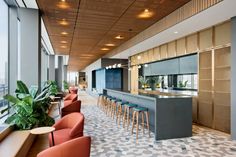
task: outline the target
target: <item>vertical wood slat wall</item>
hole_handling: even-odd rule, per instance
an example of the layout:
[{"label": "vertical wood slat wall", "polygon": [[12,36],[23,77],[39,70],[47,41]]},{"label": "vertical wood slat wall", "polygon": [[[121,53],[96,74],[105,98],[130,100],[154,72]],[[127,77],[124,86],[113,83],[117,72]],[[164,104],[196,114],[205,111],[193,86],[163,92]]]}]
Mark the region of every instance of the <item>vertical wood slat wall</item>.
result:
[{"label": "vertical wood slat wall", "polygon": [[[190,35],[162,45],[147,51],[140,53],[131,57],[131,66],[136,67],[131,70],[131,82],[138,79],[138,65],[171,58],[178,56],[183,56],[189,54],[198,52],[199,56],[199,65],[198,94],[199,92],[197,107],[194,107],[193,112],[194,117],[194,122],[197,122],[205,126],[227,132],[230,132],[230,63],[231,25],[230,21],[228,21],[218,25],[201,31]],[[138,89],[138,84],[131,83],[131,90],[137,93]],[[141,56],[140,61],[137,56]],[[223,58],[222,62],[219,58]]]},{"label": "vertical wood slat wall", "polygon": [[179,8],[170,14],[154,24],[128,41],[117,48],[113,50],[111,54],[113,55],[123,51],[129,48],[133,45],[135,45],[159,33],[181,22],[190,17],[199,13],[204,10],[208,9],[208,8],[217,4],[224,0],[192,0],[183,6]]}]

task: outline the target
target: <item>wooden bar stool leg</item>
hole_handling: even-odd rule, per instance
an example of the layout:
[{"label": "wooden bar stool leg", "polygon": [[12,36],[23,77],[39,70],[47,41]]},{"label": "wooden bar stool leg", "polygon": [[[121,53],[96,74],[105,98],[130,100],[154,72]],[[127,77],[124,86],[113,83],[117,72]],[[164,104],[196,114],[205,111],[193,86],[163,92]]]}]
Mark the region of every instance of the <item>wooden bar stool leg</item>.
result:
[{"label": "wooden bar stool leg", "polygon": [[133,134],[134,125],[135,119],[136,111],[134,111],[132,117],[132,125],[131,134]]},{"label": "wooden bar stool leg", "polygon": [[119,105],[119,109],[118,114],[119,112],[118,121],[118,127],[120,125],[121,113],[121,107],[122,109],[121,105]]},{"label": "wooden bar stool leg", "polygon": [[126,118],[127,120],[126,115],[127,117],[126,113],[127,114],[126,112],[127,106],[124,106],[124,110],[123,121],[123,128],[125,128]]},{"label": "wooden bar stool leg", "polygon": [[130,108],[128,106],[127,113],[127,131],[129,129],[130,123]]},{"label": "wooden bar stool leg", "polygon": [[150,112],[146,111],[146,119],[147,127],[149,136],[150,138],[150,133],[149,120],[149,113]]},{"label": "wooden bar stool leg", "polygon": [[144,123],[145,125],[144,120],[144,112],[141,112],[142,116],[142,125],[143,135],[145,133],[144,128]]},{"label": "wooden bar stool leg", "polygon": [[139,112],[136,112],[136,122],[137,120],[136,125],[136,144],[138,141],[138,137],[139,123]]}]

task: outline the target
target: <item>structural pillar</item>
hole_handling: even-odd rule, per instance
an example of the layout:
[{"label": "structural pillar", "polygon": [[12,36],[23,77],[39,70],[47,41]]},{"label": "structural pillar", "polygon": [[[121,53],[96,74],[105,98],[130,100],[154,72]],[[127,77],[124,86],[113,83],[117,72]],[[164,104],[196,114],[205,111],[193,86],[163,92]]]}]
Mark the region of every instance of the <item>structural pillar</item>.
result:
[{"label": "structural pillar", "polygon": [[232,25],[231,26],[231,59],[231,92],[231,136],[233,140],[236,140],[236,81],[235,83],[236,77],[236,44],[236,17],[233,17],[231,20]]},{"label": "structural pillar", "polygon": [[63,72],[63,56],[58,56],[58,65],[57,74],[56,81],[60,90],[62,90],[63,84],[64,75]]},{"label": "structural pillar", "polygon": [[50,55],[49,58],[49,80],[55,81],[55,56],[54,55]]}]

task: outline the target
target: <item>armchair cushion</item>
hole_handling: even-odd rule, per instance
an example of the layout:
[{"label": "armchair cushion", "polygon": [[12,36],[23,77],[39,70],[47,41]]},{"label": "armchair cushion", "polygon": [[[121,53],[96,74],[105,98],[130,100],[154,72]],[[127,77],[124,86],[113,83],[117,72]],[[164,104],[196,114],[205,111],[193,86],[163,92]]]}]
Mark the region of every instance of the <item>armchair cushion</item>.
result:
[{"label": "armchair cushion", "polygon": [[88,137],[80,137],[69,141],[58,145],[47,149],[41,152],[36,156],[39,157],[88,157],[90,156],[91,138],[87,136]]},{"label": "armchair cushion", "polygon": [[[53,132],[54,136],[54,144],[57,145],[59,144],[75,138],[83,136],[84,122],[84,115],[81,113],[75,112],[70,114],[69,114],[65,116],[54,124],[53,127],[55,127],[55,131]],[[52,142],[51,135],[48,135],[49,141],[50,146],[52,146]]]},{"label": "armchair cushion", "polygon": [[61,110],[61,117],[63,117],[68,114],[75,112],[80,112],[81,106],[81,101],[79,100],[74,102],[73,102],[69,104],[65,105],[64,106]]}]

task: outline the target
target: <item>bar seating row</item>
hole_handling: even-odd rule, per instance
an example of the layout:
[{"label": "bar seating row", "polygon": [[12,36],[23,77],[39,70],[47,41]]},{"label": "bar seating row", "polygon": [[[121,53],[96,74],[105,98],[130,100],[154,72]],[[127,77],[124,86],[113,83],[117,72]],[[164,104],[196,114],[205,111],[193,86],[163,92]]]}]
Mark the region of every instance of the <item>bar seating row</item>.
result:
[{"label": "bar seating row", "polygon": [[76,94],[69,94],[64,98],[64,102],[67,102],[61,110],[61,119],[56,122],[53,126],[56,129],[53,133],[53,140],[51,135],[48,135],[48,137],[50,148],[47,149],[41,152],[36,156],[39,157],[69,157],[73,156],[86,157],[90,157],[91,137],[87,136],[84,136],[83,132],[84,126],[84,116],[80,111],[81,105],[81,101],[76,99],[78,99],[78,95]]},{"label": "bar seating row", "polygon": [[[113,120],[115,116],[116,117],[116,121],[119,127],[122,120],[123,124],[123,128],[126,128],[128,132],[128,130],[130,126],[130,121],[132,120],[132,125],[131,134],[133,134],[133,131],[136,124],[136,142],[138,142],[138,138],[139,126],[140,125],[139,121],[141,120],[142,127],[143,133],[144,135],[145,131],[144,129],[146,125],[148,132],[150,138],[149,118],[149,113],[148,108],[138,106],[137,104],[130,103],[117,98],[102,94],[99,94],[97,105],[104,111],[106,115],[111,117]],[[132,114],[132,118],[131,117]]]}]

